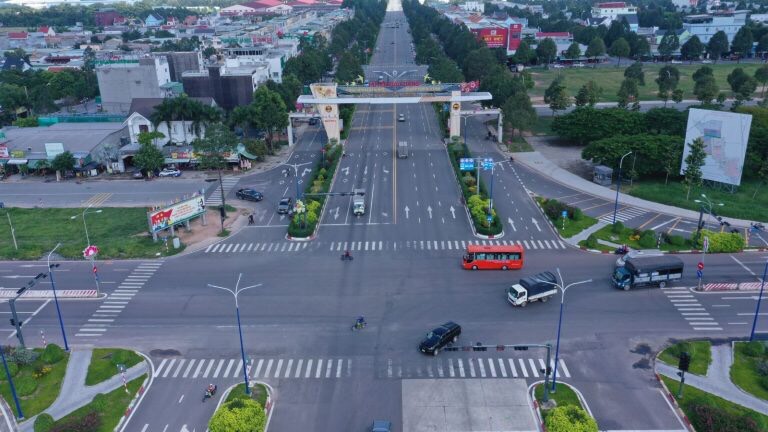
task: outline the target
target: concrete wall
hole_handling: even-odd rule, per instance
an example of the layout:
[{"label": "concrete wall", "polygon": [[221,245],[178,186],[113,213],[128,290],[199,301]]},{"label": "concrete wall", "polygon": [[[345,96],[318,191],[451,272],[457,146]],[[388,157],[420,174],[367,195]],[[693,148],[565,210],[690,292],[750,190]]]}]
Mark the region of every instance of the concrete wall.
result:
[{"label": "concrete wall", "polygon": [[164,97],[164,91],[159,87],[171,81],[169,66],[165,58],[155,58],[140,59],[138,64],[113,64],[100,66],[96,68],[98,82],[102,100],[103,109],[108,112],[115,113],[123,113],[128,114],[132,98],[153,98]]}]

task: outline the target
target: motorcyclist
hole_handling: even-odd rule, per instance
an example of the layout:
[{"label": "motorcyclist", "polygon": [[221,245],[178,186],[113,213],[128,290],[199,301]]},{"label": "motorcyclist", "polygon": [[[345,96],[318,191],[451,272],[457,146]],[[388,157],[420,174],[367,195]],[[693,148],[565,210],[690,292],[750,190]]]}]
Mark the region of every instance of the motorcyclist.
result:
[{"label": "motorcyclist", "polygon": [[363,316],[359,316],[357,319],[355,326],[359,329],[364,327],[366,323],[364,318]]},{"label": "motorcyclist", "polygon": [[344,255],[343,253],[343,258],[346,259],[351,259],[352,257],[349,250],[345,250]]},{"label": "motorcyclist", "polygon": [[207,388],[206,393],[209,397],[212,397],[216,390],[216,387],[213,383],[209,384]]}]

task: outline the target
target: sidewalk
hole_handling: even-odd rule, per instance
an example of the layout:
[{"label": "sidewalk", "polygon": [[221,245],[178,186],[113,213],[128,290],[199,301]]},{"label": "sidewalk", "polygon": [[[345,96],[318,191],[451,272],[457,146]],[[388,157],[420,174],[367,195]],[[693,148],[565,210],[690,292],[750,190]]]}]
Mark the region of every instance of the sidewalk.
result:
[{"label": "sidewalk", "polygon": [[[86,386],[85,381],[92,354],[92,349],[81,349],[72,349],[59,396],[49,408],[44,411],[57,420],[77,409],[88,404],[98,393],[108,393],[122,386],[123,382],[121,374],[116,375],[109,379],[93,386]],[[130,381],[148,372],[147,363],[143,362],[125,371],[126,380]],[[33,432],[35,416],[26,420],[19,428],[22,432]]]},{"label": "sidewalk", "polygon": [[[768,416],[768,402],[751,395],[738,388],[730,379],[730,369],[733,362],[732,345],[731,343],[711,347],[712,362],[705,377],[688,373],[685,376],[685,383],[689,385]],[[658,361],[654,364],[656,371],[662,375],[678,380],[677,368]],[[673,393],[677,389],[668,389]]]},{"label": "sidewalk", "polygon": [[[559,183],[582,192],[611,201],[615,201],[616,195],[615,190],[593,183],[579,176],[566,171],[547,159],[539,152],[523,152],[514,154],[515,161],[520,163]],[[699,216],[699,212],[648,201],[621,193],[618,200],[621,205],[627,205],[672,216],[696,220]],[[728,217],[728,221],[735,227],[748,228],[752,221],[737,219]]]}]

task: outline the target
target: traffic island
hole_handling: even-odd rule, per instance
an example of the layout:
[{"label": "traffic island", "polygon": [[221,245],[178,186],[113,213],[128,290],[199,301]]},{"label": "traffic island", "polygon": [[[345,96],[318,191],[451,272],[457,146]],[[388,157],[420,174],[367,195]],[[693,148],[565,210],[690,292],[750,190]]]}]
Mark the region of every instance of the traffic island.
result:
[{"label": "traffic island", "polygon": [[60,347],[54,344],[48,344],[45,349],[32,349],[32,350],[9,346],[3,347],[5,358],[8,367],[7,371],[11,376],[16,394],[12,393],[5,371],[0,372],[0,394],[10,406],[17,418],[19,417],[18,407],[16,403],[17,399],[24,418],[31,418],[50,407],[59,396],[70,356]]},{"label": "traffic island", "polygon": [[758,398],[768,401],[768,354],[765,344],[760,341],[753,341],[751,342],[735,342],[733,345],[733,364],[730,371],[730,378],[735,385],[744,391]]},{"label": "traffic island", "polygon": [[122,370],[128,369],[144,361],[142,357],[131,350],[115,348],[97,348],[92,351],[91,358],[88,368],[85,383],[86,386],[93,386],[109,379],[118,374]]},{"label": "traffic island", "polygon": [[559,381],[555,386],[555,392],[548,392],[548,400],[544,402],[544,383],[536,384],[533,391],[536,403],[537,413],[544,430],[551,432],[569,432],[575,430],[586,432],[598,432],[597,422],[592,416],[582,396],[569,385]]},{"label": "traffic island", "polygon": [[543,214],[547,216],[548,221],[563,239],[569,239],[598,223],[597,219],[584,215],[582,211],[578,208],[570,206],[553,199],[549,199],[537,196],[535,200]]},{"label": "traffic island", "polygon": [[687,353],[689,357],[689,367],[688,372],[705,377],[712,361],[711,346],[711,342],[703,340],[701,341],[684,341],[676,343],[668,347],[659,353],[658,360],[674,367],[679,364],[682,353]]},{"label": "traffic island", "polygon": [[245,383],[239,383],[232,386],[225,391],[208,425],[209,432],[228,432],[233,431],[266,432],[270,421],[273,407],[272,394],[272,389],[264,383],[256,382],[250,386],[250,395],[245,393]]}]

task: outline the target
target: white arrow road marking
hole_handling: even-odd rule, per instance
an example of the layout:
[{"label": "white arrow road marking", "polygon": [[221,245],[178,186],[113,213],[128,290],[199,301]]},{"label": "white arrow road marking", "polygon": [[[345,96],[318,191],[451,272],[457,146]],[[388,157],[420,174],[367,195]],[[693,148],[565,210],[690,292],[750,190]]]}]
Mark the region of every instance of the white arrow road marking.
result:
[{"label": "white arrow road marking", "polygon": [[404,209],[406,217],[407,220],[409,217],[409,209],[407,205],[406,205]]},{"label": "white arrow road marking", "polygon": [[18,275],[12,275],[10,276],[2,276],[5,278],[10,278],[14,279],[19,278],[33,278],[37,277],[34,275],[30,276]]},{"label": "white arrow road marking", "polygon": [[368,169],[367,164],[364,168],[364,172],[363,175],[366,176],[367,174]]},{"label": "white arrow road marking", "polygon": [[514,223],[511,218],[508,218],[508,222],[511,226],[514,231],[516,231],[516,229]]},{"label": "white arrow road marking", "polygon": [[334,219],[337,219],[339,216],[339,209],[338,205],[335,209]]},{"label": "white arrow road marking", "polygon": [[432,219],[432,210],[431,206],[428,206],[427,210],[429,214],[429,218]]},{"label": "white arrow road marking", "polygon": [[452,205],[450,207],[450,211],[454,219],[456,218],[455,213],[455,209]]},{"label": "white arrow road marking", "polygon": [[312,170],[308,168],[305,168],[302,172],[301,176],[303,177],[307,174],[312,172]]},{"label": "white arrow road marking", "polygon": [[349,175],[349,167],[346,167],[341,170],[343,173],[344,171],[344,176]]},{"label": "white arrow road marking", "polygon": [[538,224],[537,220],[534,218],[532,218],[532,222],[536,227],[539,232],[541,232],[541,229],[539,225]]},{"label": "white arrow road marking", "polygon": [[389,171],[385,168],[383,166],[383,171],[385,174],[389,174]]}]

